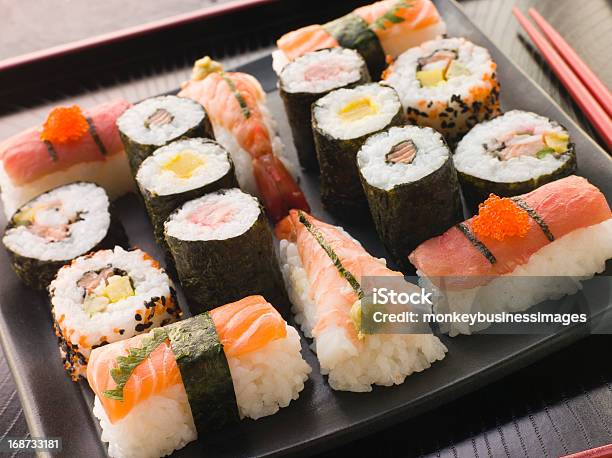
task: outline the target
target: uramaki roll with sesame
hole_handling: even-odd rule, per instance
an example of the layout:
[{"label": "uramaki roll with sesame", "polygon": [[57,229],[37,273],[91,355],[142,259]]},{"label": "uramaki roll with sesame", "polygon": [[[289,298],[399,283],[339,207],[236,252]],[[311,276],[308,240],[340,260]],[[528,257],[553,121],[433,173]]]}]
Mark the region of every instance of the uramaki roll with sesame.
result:
[{"label": "uramaki roll with sesame", "polygon": [[485,48],[475,45],[462,37],[428,41],[403,53],[385,72],[384,80],[396,89],[401,99],[408,121],[413,124],[432,127],[442,133],[451,146],[478,123],[496,116],[500,113],[499,92],[500,88],[496,73],[496,65]]},{"label": "uramaki roll with sesame", "polygon": [[112,250],[103,250],[75,259],[72,263],[61,268],[49,287],[55,331],[65,367],[73,380],[85,377],[88,359],[92,350],[103,345],[128,338],[175,321],[181,317],[181,312],[171,280],[157,262],[146,253],[138,249],[129,252],[117,246]]},{"label": "uramaki roll with sesame", "polygon": [[[501,198],[492,194],[480,207],[478,215],[421,244],[408,258],[417,267],[421,285],[432,290],[435,298],[434,309],[437,313],[451,313],[468,314],[523,311],[536,304],[549,299],[556,299],[579,290],[581,281],[603,271],[607,260],[612,258],[612,215],[604,194],[584,178],[573,175],[544,185],[529,193],[511,198]],[[487,322],[473,324],[456,322],[440,327],[452,336],[460,333],[468,334],[490,326]]]}]

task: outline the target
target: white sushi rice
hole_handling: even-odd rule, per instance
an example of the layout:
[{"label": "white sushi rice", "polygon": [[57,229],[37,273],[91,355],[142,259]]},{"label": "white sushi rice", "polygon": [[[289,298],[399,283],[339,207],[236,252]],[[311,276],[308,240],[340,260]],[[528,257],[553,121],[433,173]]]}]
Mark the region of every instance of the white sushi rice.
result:
[{"label": "white sushi rice", "polygon": [[[136,406],[127,416],[113,424],[109,420],[97,396],[94,403],[94,415],[99,418],[102,431],[102,440],[109,443],[109,456],[116,458],[154,458],[167,455],[184,446],[189,442],[197,439],[197,433],[185,390],[182,385],[176,385]],[[292,400],[296,400],[303,389],[311,369],[301,356],[301,345],[299,335],[293,327],[287,325],[287,337],[274,340],[261,349],[236,357],[227,358],[234,386],[240,418],[256,419],[276,413],[280,408],[287,407]]]},{"label": "white sushi rice", "polygon": [[[117,120],[117,125],[120,131],[132,140],[141,144],[161,146],[174,139],[179,137],[199,124],[206,115],[203,107],[195,101],[175,96],[160,96],[147,99],[126,110]],[[146,126],[145,122],[159,109],[163,109],[170,113],[173,119],[169,122],[161,125]]]},{"label": "white sushi rice", "polygon": [[287,407],[292,400],[296,400],[303,389],[311,369],[301,356],[301,343],[297,331],[291,326],[287,325],[287,334],[285,338],[274,340],[261,349],[236,357],[227,358],[234,386],[240,417],[256,419],[276,413],[280,408]]},{"label": "white sushi rice", "polygon": [[0,160],[0,185],[2,202],[7,219],[11,217],[18,208],[37,196],[59,186],[79,181],[96,183],[104,188],[111,199],[115,199],[129,192],[134,191],[134,183],[125,152],[121,152],[106,157],[104,160],[93,163],[78,163],[64,170],[48,174],[36,180],[21,186],[13,184]]},{"label": "white sushi rice", "polygon": [[[311,52],[297,58],[285,67],[279,77],[279,83],[285,92],[292,93],[306,92],[311,93],[321,93],[342,87],[360,80],[362,68],[365,66],[365,62],[359,53],[353,50],[344,48],[332,48]],[[325,78],[310,78],[307,73],[311,68],[328,68],[330,75]]]},{"label": "white sushi rice", "polygon": [[[168,218],[164,225],[166,235],[174,237],[181,240],[192,241],[223,240],[239,236],[251,228],[261,213],[261,209],[256,198],[237,189],[221,190],[187,202]],[[226,212],[226,217],[220,222],[210,225],[193,222],[192,218],[197,215],[201,208],[211,208],[215,211],[221,211]]]},{"label": "white sushi rice", "polygon": [[[403,383],[406,377],[415,372],[419,372],[430,367],[433,362],[443,359],[447,350],[436,336],[429,334],[391,334],[365,335],[361,348],[356,347],[343,328],[330,325],[320,331],[313,345],[318,357],[321,373],[328,375],[328,381],[332,389],[359,392],[370,392],[373,384],[387,386]],[[312,330],[317,322],[317,306],[313,299],[309,280],[296,245],[285,240],[280,240],[280,259],[281,267],[296,320],[307,337],[312,337]]]},{"label": "white sushi rice", "polygon": [[[313,106],[313,120],[321,131],[335,139],[344,140],[358,138],[385,128],[399,111],[401,106],[397,93],[391,88],[375,83],[371,83],[348,89],[344,88],[333,91],[318,100]],[[377,113],[352,121],[347,121],[341,117],[340,113],[343,108],[350,103],[365,98],[370,99],[376,108]]]},{"label": "white sushi rice", "polygon": [[[220,124],[211,120],[216,141],[224,147],[230,153],[235,169],[236,177],[240,187],[244,191],[255,196],[261,197],[255,178],[253,168],[253,158],[250,153],[241,146],[236,138],[231,131]],[[281,160],[291,175],[295,178],[298,168],[296,162],[288,156],[285,146],[277,132],[277,124],[270,112],[265,102],[265,94],[264,99],[258,103],[258,108],[262,115],[271,142],[272,152],[277,158]]]},{"label": "white sushi rice", "polygon": [[[588,279],[605,270],[606,261],[612,258],[612,218],[601,223],[573,231],[545,246],[531,256],[528,262],[515,268],[512,272],[494,279],[484,286],[461,290],[441,291],[435,287],[429,279],[419,272],[421,286],[434,292],[435,302],[434,309],[436,313],[480,313],[520,312],[546,300],[556,300],[566,295],[575,293],[582,288],[581,281]],[[471,326],[467,323],[453,323],[441,326],[441,330],[453,336],[460,334],[470,334],[489,327],[488,322]]]},{"label": "white sushi rice", "polygon": [[[13,227],[6,232],[3,238],[4,245],[18,255],[43,261],[67,261],[86,253],[95,247],[106,237],[111,223],[108,197],[104,189],[92,183],[76,183],[57,188],[34,199],[24,209],[34,208],[57,203],[61,203],[61,208],[58,212],[55,207],[36,211],[36,224],[43,226],[50,226],[69,225],[69,234],[65,239],[52,242],[47,241],[44,237],[33,232],[25,225]],[[69,223],[78,216],[79,220]]]},{"label": "white sushi rice", "polygon": [[535,135],[547,132],[568,133],[559,124],[534,113],[517,110],[512,110],[492,120],[477,125],[467,133],[457,146],[453,159],[457,171],[483,179],[499,182],[510,183],[524,181],[550,174],[562,166],[569,158],[565,156],[556,157],[552,154],[548,154],[541,158],[525,155],[504,160],[500,160],[495,156],[487,152],[484,145],[505,134],[510,132],[533,128]]},{"label": "white sushi rice", "polygon": [[[362,175],[370,185],[385,190],[389,190],[398,185],[417,181],[437,170],[447,161],[450,153],[441,135],[431,128],[422,128],[415,126],[404,126],[402,127],[393,127],[386,131],[370,136],[357,154],[357,163]],[[394,146],[406,140],[411,140],[416,147],[417,151],[415,158],[410,164],[402,163],[391,163],[386,161],[386,156]]]},{"label": "white sushi rice", "polygon": [[[125,339],[176,320],[176,314],[167,313],[168,307],[179,307],[170,301],[172,284],[167,274],[150,257],[140,250],[127,251],[120,247],[115,247],[114,250],[101,250],[92,255],[83,256],[76,259],[70,264],[61,268],[49,287],[53,317],[63,331],[63,337],[72,345],[78,347],[78,352],[88,359],[93,346]],[[76,284],[86,273],[92,271],[96,272],[108,267],[118,268],[127,273],[133,286],[134,295],[108,304],[105,310],[89,316],[84,306],[85,289]],[[166,297],[166,306],[161,309],[158,305],[149,320],[153,323],[140,331],[136,329],[145,322],[136,320],[135,315],[139,314],[144,318],[146,310],[145,304],[149,303],[152,299]],[[85,376],[86,364],[77,368],[77,372]]]},{"label": "white sushi rice", "polygon": [[115,458],[156,458],[169,455],[174,451],[197,439],[197,434],[186,392],[182,385],[174,385],[140,403],[133,408],[127,416],[113,424],[109,419],[98,397],[95,396],[93,413],[99,419],[102,431],[101,440],[109,443],[108,450],[108,456]]},{"label": "white sushi rice", "polygon": [[[214,142],[201,139],[187,139],[177,141],[156,150],[154,154],[145,159],[139,168],[136,178],[139,186],[153,194],[162,196],[181,193],[202,187],[218,180],[228,173],[231,167],[231,163],[227,151],[218,144]],[[196,168],[189,177],[180,177],[170,170],[165,169],[165,165],[172,161],[179,153],[189,152],[202,161],[202,165]]]},{"label": "white sushi rice", "polygon": [[[424,42],[420,46],[412,48],[401,54],[393,64],[392,71],[385,82],[396,89],[404,107],[426,108],[418,105],[421,100],[447,102],[453,95],[458,94],[463,99],[469,99],[470,91],[480,88],[490,89],[490,81],[484,77],[490,74],[492,61],[488,49],[478,46],[463,38],[448,38]],[[470,71],[470,75],[457,76],[449,79],[443,84],[431,87],[423,87],[416,76],[419,59],[429,56],[438,50],[451,50],[457,52],[457,60]]]}]

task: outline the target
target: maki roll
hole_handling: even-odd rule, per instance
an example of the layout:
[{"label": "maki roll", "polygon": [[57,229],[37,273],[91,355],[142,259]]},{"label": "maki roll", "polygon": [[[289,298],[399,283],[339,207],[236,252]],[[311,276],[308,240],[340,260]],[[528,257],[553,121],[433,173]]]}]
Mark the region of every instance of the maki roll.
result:
[{"label": "maki roll", "polygon": [[276,257],[271,232],[266,218],[256,198],[235,188],[211,193],[197,199],[186,202],[169,217],[165,224],[165,237],[174,259],[179,278],[191,310],[195,314],[237,299],[249,294],[263,294],[278,308],[288,303]]},{"label": "maki roll", "polygon": [[454,146],[460,138],[478,123],[496,116],[500,113],[499,93],[500,89],[496,71],[496,65],[485,48],[479,47],[463,38],[450,38],[426,42],[405,52],[386,70],[384,78],[386,82],[395,88],[399,94],[409,122],[421,126],[429,126],[442,133],[447,141]]},{"label": "maki roll", "polygon": [[356,163],[356,155],[368,136],[390,127],[402,124],[403,120],[402,107],[398,96],[393,88],[373,83],[346,89],[339,89],[331,92],[314,103],[312,109],[312,124],[317,155],[321,171],[320,185],[322,202],[328,210],[346,216],[357,210],[367,209],[367,202],[360,181]]},{"label": "maki roll", "polygon": [[153,225],[156,241],[162,247],[166,247],[164,235],[164,222],[173,211],[187,201],[219,189],[236,187],[237,183],[234,172],[234,167],[228,152],[216,142],[206,139],[196,138],[175,141],[164,147],[159,148],[140,165],[136,178],[141,193],[150,219]]},{"label": "maki roll", "polygon": [[301,345],[299,335],[262,296],[252,296],[143,335],[94,350],[87,372],[88,381],[96,396],[93,411],[100,421],[103,442],[109,442],[108,453],[111,457],[159,457],[167,455],[199,437],[204,441],[219,428],[245,418],[256,419],[273,414],[298,398],[311,369],[301,356]]},{"label": "maki roll", "polygon": [[156,149],[180,138],[199,137],[214,138],[212,127],[205,109],[198,102],[171,95],[169,96],[160,96],[147,99],[126,110],[117,121],[119,132],[127,153],[129,162],[133,175],[135,176],[142,161],[152,154]]},{"label": "maki roll", "polygon": [[446,25],[431,0],[384,0],[360,7],[346,15],[322,25],[314,24],[285,34],[277,42],[278,50],[273,53],[273,67],[278,74],[290,61],[308,52],[324,48],[331,48],[341,46],[359,51],[367,62],[370,73],[374,79],[378,80],[385,65],[387,56],[394,58],[407,49],[446,33]]},{"label": "maki roll", "polygon": [[211,119],[217,141],[228,150],[235,165],[237,178],[241,189],[253,195],[260,197],[269,216],[275,221],[279,220],[292,208],[309,209],[306,199],[295,178],[297,166],[286,156],[284,146],[276,130],[276,122],[272,116],[267,105],[265,92],[256,78],[249,74],[238,72],[225,72],[220,64],[207,56],[195,62],[191,80],[183,84],[179,96],[199,101],[206,109]]},{"label": "maki roll", "polygon": [[330,386],[336,390],[363,392],[372,391],[372,385],[390,386],[403,383],[408,375],[429,368],[432,363],[445,357],[446,348],[437,337],[430,333],[370,333],[361,320],[364,294],[361,282],[367,277],[381,279],[395,278],[401,284],[408,286],[401,273],[387,269],[384,260],[371,257],[361,245],[341,228],[324,223],[303,212],[294,210],[275,229],[280,242],[281,262],[285,281],[294,307],[295,319],[307,337],[312,337],[322,373],[327,375]]},{"label": "maki roll", "polygon": [[513,196],[528,192],[548,182],[573,174],[577,166],[575,149],[567,131],[559,124],[535,113],[513,110],[492,120],[475,126],[463,139],[457,147],[453,158],[466,199],[472,204],[477,204],[483,201],[492,193],[502,196]]},{"label": "maki roll", "polygon": [[58,269],[73,259],[94,250],[128,244],[123,225],[111,213],[109,199],[104,189],[92,183],[83,183],[79,182],[59,187],[37,197],[23,206],[12,216],[5,230],[2,241],[9,255],[13,269],[21,280],[31,288],[42,290],[46,288],[55,276]]},{"label": "maki roll", "polygon": [[80,257],[60,269],[49,288],[54,326],[65,368],[75,382],[80,377],[85,377],[88,362],[92,349],[127,338],[175,321],[180,318],[181,314],[172,282],[157,262],[146,253],[140,250],[127,251],[119,247],[109,250],[103,250]]},{"label": "maki roll", "polygon": [[83,109],[77,105],[53,108],[42,126],[29,129],[0,143],[0,183],[1,197],[7,219],[20,207],[35,197],[54,188],[77,181],[94,182],[104,188],[112,199],[132,191],[134,187],[124,148],[121,142],[115,120],[131,105],[127,101],[120,99],[87,109]]},{"label": "maki roll", "polygon": [[296,59],[287,65],[280,74],[278,86],[292,132],[293,139],[301,166],[307,170],[319,170],[317,162],[311,125],[311,106],[319,98],[333,90],[345,87],[350,87],[369,82],[370,78],[365,62],[358,52],[343,48],[333,48],[310,52]]},{"label": "maki roll", "polygon": [[[584,178],[571,176],[544,185],[529,193],[511,198],[492,195],[481,206],[477,215],[420,245],[410,256],[410,260],[417,268],[422,279],[420,283],[435,292],[435,313],[464,313],[519,312],[548,299],[557,299],[566,294],[573,294],[581,288],[580,282],[605,269],[607,260],[612,259],[612,215],[604,194]],[[455,335],[460,333],[468,334],[486,327],[491,323],[477,323],[473,326],[463,322],[452,322],[450,326],[442,326],[443,331]]]},{"label": "maki roll", "polygon": [[407,257],[419,244],[432,237],[441,234],[449,227],[463,220],[458,180],[449,151],[441,135],[432,129],[413,126],[395,127],[369,137],[356,156],[361,179],[375,225],[379,236],[394,261],[405,271],[412,271],[413,267],[409,263]]}]

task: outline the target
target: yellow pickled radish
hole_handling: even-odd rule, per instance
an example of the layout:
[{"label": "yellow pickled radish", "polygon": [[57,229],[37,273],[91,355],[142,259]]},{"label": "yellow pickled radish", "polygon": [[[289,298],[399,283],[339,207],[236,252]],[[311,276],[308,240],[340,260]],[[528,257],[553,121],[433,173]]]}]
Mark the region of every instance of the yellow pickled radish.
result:
[{"label": "yellow pickled radish", "polygon": [[439,85],[445,83],[444,70],[443,68],[438,68],[438,69],[418,71],[416,73],[416,77],[419,81],[423,87],[434,87]]},{"label": "yellow pickled radish", "polygon": [[16,225],[20,226],[27,225],[33,222],[35,218],[37,209],[34,207],[30,207],[20,211],[14,215],[13,220]]},{"label": "yellow pickled radish", "polygon": [[108,283],[104,289],[103,296],[107,297],[110,301],[112,303],[125,299],[134,295],[134,291],[131,285],[129,277],[125,276],[114,275],[108,278]]},{"label": "yellow pickled radish", "polygon": [[543,135],[544,142],[548,147],[553,149],[557,153],[562,153],[567,151],[568,147],[569,139],[569,135],[565,133],[559,132],[548,132]]},{"label": "yellow pickled radish", "polygon": [[368,116],[374,115],[379,111],[377,106],[369,97],[364,97],[347,103],[338,113],[342,120],[348,122],[354,122]]},{"label": "yellow pickled radish", "polygon": [[196,170],[204,165],[205,161],[202,158],[192,151],[188,150],[183,150],[175,155],[162,166],[162,169],[174,173],[177,177],[185,179],[187,178],[191,178]]}]

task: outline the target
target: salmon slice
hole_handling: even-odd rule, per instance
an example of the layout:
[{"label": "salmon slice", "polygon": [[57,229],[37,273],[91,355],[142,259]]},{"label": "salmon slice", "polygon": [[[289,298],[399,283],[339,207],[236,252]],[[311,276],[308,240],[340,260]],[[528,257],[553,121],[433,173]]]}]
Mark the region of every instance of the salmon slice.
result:
[{"label": "salmon slice", "polygon": [[[334,325],[344,329],[347,335],[356,345],[360,344],[356,330],[350,316],[351,307],[358,300],[358,296],[347,280],[340,272],[327,253],[313,235],[299,219],[299,212],[293,209],[286,218],[276,226],[276,237],[295,243],[303,265],[309,279],[311,296],[316,305],[317,322],[312,332],[315,337],[330,325]],[[388,269],[383,262],[367,253],[361,245],[337,227],[320,221],[302,211],[307,221],[321,234],[327,246],[335,252],[344,268],[349,271],[358,282],[365,276],[404,276],[400,273]]]},{"label": "salmon slice", "polygon": [[[399,6],[394,12],[394,16],[402,19],[402,22],[394,23],[390,21],[384,21],[384,26],[380,28],[376,27],[373,29],[381,41],[388,35],[392,34],[396,35],[406,31],[414,31],[428,27],[441,21],[438,11],[430,0],[413,0],[406,2],[400,2],[396,0],[384,0],[355,9],[354,13],[361,17],[366,23],[371,24],[381,18],[395,7]],[[401,3],[408,4],[408,6],[402,6]]]},{"label": "salmon slice", "polygon": [[212,310],[210,314],[213,321],[227,357],[237,357],[261,349],[273,340],[286,338],[286,324],[278,311],[261,296],[250,296],[236,302],[230,303]]},{"label": "salmon slice", "polygon": [[107,157],[120,153],[124,150],[116,125],[117,119],[131,104],[124,100],[116,100],[85,111],[84,115],[89,118],[94,128],[94,136],[91,128],[78,140],[60,144],[52,144],[52,151],[41,138],[41,127],[32,128],[6,140],[0,144],[0,159],[7,174],[15,186],[19,186],[30,183],[46,175],[62,171],[81,163],[106,161]]},{"label": "salmon slice", "polygon": [[[131,374],[123,389],[123,400],[110,399],[104,395],[105,391],[116,388],[116,384],[111,375],[111,370],[117,366],[117,357],[128,355],[129,348],[140,348],[145,334],[97,348],[91,354],[87,369],[87,378],[91,388],[97,395],[111,423],[115,423],[125,417],[135,406],[175,385],[184,385],[169,341],[167,340],[157,347]],[[272,341],[286,337],[286,323],[278,312],[261,296],[250,296],[241,300],[216,308],[210,312],[225,353],[226,357],[237,357],[261,349]]]},{"label": "salmon slice", "polygon": [[326,48],[340,47],[338,41],[326,31],[321,25],[316,24],[308,26],[299,29],[285,34],[277,42],[277,46],[285,55],[290,61],[308,52]]},{"label": "salmon slice", "polygon": [[[477,237],[496,259],[492,264],[483,253],[455,226],[442,235],[431,239],[420,245],[409,257],[410,262],[424,275],[430,277],[449,277],[445,282],[445,289],[459,289],[470,288],[488,283],[493,277],[510,273],[517,267],[528,262],[531,256],[550,242],[542,228],[533,218],[529,218],[529,227],[524,237],[515,236],[500,241],[489,237]],[[612,214],[604,195],[584,178],[576,176],[571,176],[545,185],[519,197],[531,207],[542,219],[556,240],[573,231],[603,222],[611,218]],[[471,230],[473,217],[463,223]]]},{"label": "salmon slice", "polygon": [[125,385],[123,391],[123,401],[111,399],[105,396],[104,392],[115,388],[116,384],[111,375],[111,370],[117,366],[116,357],[128,355],[128,348],[140,348],[142,339],[148,335],[144,334],[95,349],[92,353],[87,368],[87,378],[90,386],[98,397],[111,423],[115,423],[125,417],[135,406],[153,396],[160,393],[173,386],[178,384],[182,385],[182,379],[172,350],[168,339],[156,348],[149,357],[135,368]]}]

